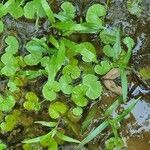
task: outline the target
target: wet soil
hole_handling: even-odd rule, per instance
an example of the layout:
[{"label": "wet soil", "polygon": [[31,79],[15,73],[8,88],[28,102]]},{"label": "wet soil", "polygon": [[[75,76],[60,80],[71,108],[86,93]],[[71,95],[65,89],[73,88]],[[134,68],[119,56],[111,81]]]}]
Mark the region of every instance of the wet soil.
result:
[{"label": "wet soil", "polygon": [[[133,55],[131,60],[130,67],[131,67],[129,77],[129,95],[128,93],[129,100],[141,96],[141,98],[133,110],[129,118],[121,123],[122,127],[120,133],[126,140],[126,150],[149,150],[150,144],[150,88],[149,90],[150,82],[143,79],[139,74],[139,69],[144,68],[150,65],[150,1],[144,0],[141,5],[143,9],[141,16],[137,18],[137,17],[132,15],[127,11],[126,4],[126,0],[110,0],[108,7],[108,12],[106,20],[108,26],[121,26],[123,30],[122,34],[129,35],[135,39],[136,45],[133,51]],[[43,120],[45,121],[49,119],[49,117],[46,110],[42,111],[38,114],[33,113],[29,113],[19,108],[24,117],[20,125],[16,127],[13,131],[7,134],[0,134],[0,138],[4,140],[9,146],[9,150],[22,150],[21,142],[23,139],[33,137],[47,133],[48,129],[35,124],[32,122],[39,120]],[[0,43],[0,53],[2,53],[5,46],[3,39],[8,35],[14,35],[17,37],[21,44],[20,48],[23,55],[25,51],[23,45],[33,37],[41,37],[46,34],[50,34],[51,32],[48,28],[48,22],[42,19],[40,22],[41,27],[36,31],[35,25],[35,21],[33,20],[30,21],[23,18],[16,20],[12,18],[8,15],[3,20],[6,26],[5,31],[1,36]],[[116,94],[110,91],[105,90],[101,102],[96,103],[98,111],[95,118],[89,127],[89,131],[91,130],[101,123],[104,118],[103,117],[102,113],[108,106],[112,104],[113,100],[116,98]],[[106,0],[77,0],[72,3],[78,8],[77,17],[84,16],[86,11],[88,7],[94,3],[99,3],[106,4]],[[88,144],[86,149],[91,150],[103,150],[105,141],[111,134],[109,130],[107,130],[101,135]],[[76,41],[87,41],[92,39],[93,44],[97,47],[101,46],[97,41],[95,35],[91,35],[90,38],[86,35],[82,35],[81,37],[75,36]],[[70,127],[66,127],[68,131],[67,133],[71,133],[75,138],[79,138],[78,131],[80,127],[79,123],[75,123]],[[62,0],[54,0],[52,3],[54,10],[57,12]],[[76,145],[65,145],[59,148],[62,150],[76,150]],[[95,106],[92,103],[87,109],[85,115],[89,111]],[[100,58],[102,56],[102,52],[98,53]],[[0,88],[0,92],[2,92],[4,88]],[[127,107],[126,105],[122,105],[123,108]],[[0,81],[1,85],[5,81]],[[74,129],[74,133],[72,133],[72,128]],[[62,122],[62,126],[64,125]]]}]

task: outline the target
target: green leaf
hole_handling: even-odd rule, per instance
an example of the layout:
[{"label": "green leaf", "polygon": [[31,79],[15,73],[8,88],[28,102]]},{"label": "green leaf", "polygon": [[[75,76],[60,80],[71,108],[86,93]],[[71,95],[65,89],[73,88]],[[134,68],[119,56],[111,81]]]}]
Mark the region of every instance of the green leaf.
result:
[{"label": "green leaf", "polygon": [[145,80],[149,80],[150,78],[150,67],[146,67],[144,68],[140,68],[139,73],[141,77]]},{"label": "green leaf", "polygon": [[26,100],[23,105],[26,110],[31,111],[39,111],[40,110],[40,106],[39,99],[36,94],[32,92],[28,92],[28,94],[27,92],[25,96]]},{"label": "green leaf", "polygon": [[117,99],[113,104],[110,104],[112,105],[108,108],[107,109],[104,113],[106,117],[107,117],[111,115],[113,111],[115,111],[117,107],[121,104],[122,100],[122,97],[121,96],[118,98]]},{"label": "green leaf", "polygon": [[3,32],[4,28],[4,25],[2,21],[0,19],[0,33]]},{"label": "green leaf", "polygon": [[24,16],[29,19],[33,19],[34,18],[36,13],[36,9],[35,2],[34,1],[30,1],[27,3],[26,4],[24,7]]},{"label": "green leaf", "polygon": [[48,81],[43,87],[42,92],[45,99],[46,97],[46,100],[52,101],[56,99],[56,92],[60,91],[60,86],[58,82],[56,81]]},{"label": "green leaf", "polygon": [[10,95],[4,98],[0,95],[0,107],[1,105],[0,110],[3,111],[9,111],[14,107],[16,102],[14,97]]},{"label": "green leaf", "polygon": [[79,143],[81,142],[77,140],[65,135],[62,133],[58,131],[56,134],[57,137],[64,141],[74,143]]},{"label": "green leaf", "polygon": [[103,51],[106,56],[114,58],[115,56],[115,50],[113,49],[114,48],[109,45],[105,45],[103,48]]},{"label": "green leaf", "polygon": [[104,6],[100,4],[93,4],[88,10],[86,15],[86,19],[87,23],[92,23],[94,27],[95,26],[99,28],[102,28],[103,21],[98,17],[102,17],[106,15],[106,10]]},{"label": "green leaf", "polygon": [[51,118],[56,119],[60,117],[60,116],[65,114],[66,113],[68,109],[67,105],[61,102],[57,102],[50,104],[48,111]]},{"label": "green leaf", "polygon": [[16,1],[10,5],[8,13],[9,12],[13,18],[17,19],[23,16],[24,12],[22,7],[20,6],[20,2],[18,1]]},{"label": "green leaf", "polygon": [[32,66],[39,64],[42,58],[42,54],[41,53],[37,53],[36,55],[29,54],[24,57],[24,61],[27,65]]},{"label": "green leaf", "polygon": [[[88,135],[85,139],[82,140],[78,147],[79,148],[81,148],[82,147],[93,139],[99,134],[107,127],[108,127],[109,123],[109,122],[110,121],[106,120],[102,123],[95,129],[90,133]],[[117,122],[118,122],[122,121],[125,117],[126,116],[129,114],[136,104],[138,100],[135,100],[127,109],[123,111],[123,113],[119,115],[115,118],[113,119]]]},{"label": "green leaf", "polygon": [[77,65],[71,64],[72,65],[68,65],[63,68],[63,74],[66,76],[71,76],[72,79],[76,79],[80,77],[81,71],[79,67]]},{"label": "green leaf", "polygon": [[137,16],[138,18],[140,16],[143,10],[142,9],[142,8],[139,3],[143,1],[141,0],[134,0],[132,1],[128,0],[127,3],[127,8],[130,13]]},{"label": "green leaf", "polygon": [[100,62],[102,63],[100,65],[96,65],[94,69],[97,74],[102,75],[106,74],[112,67],[112,66],[109,61],[105,60]]},{"label": "green leaf", "polygon": [[116,34],[116,41],[113,47],[113,48],[115,51],[114,59],[117,60],[119,59],[119,55],[120,55],[122,50],[121,45],[121,41],[120,37],[121,39],[120,34],[120,29],[117,29]]},{"label": "green leaf", "polygon": [[81,116],[83,112],[83,109],[81,107],[77,107],[72,110],[73,114],[77,116]]},{"label": "green leaf", "polygon": [[79,149],[83,147],[83,146],[89,142],[104,130],[109,124],[109,123],[107,120],[102,123],[95,129],[91,132],[90,132],[86,138],[82,140],[78,147]]},{"label": "green leaf", "polygon": [[123,99],[124,103],[127,99],[128,87],[128,84],[126,72],[124,68],[122,68],[120,69],[121,79],[122,91]]},{"label": "green leaf", "polygon": [[48,150],[50,149],[51,150],[58,150],[58,145],[54,138],[50,135],[52,134],[48,134],[44,136],[43,136],[40,141],[40,143],[42,146],[43,147],[48,147]]},{"label": "green leaf", "polygon": [[60,79],[59,81],[60,87],[60,88],[64,94],[71,94],[72,90],[73,87],[71,87],[73,86],[69,84],[73,81],[72,80],[71,77],[67,75],[63,75]]},{"label": "green leaf", "polygon": [[61,9],[64,10],[58,13],[58,14],[61,21],[63,21],[72,20],[75,16],[75,7],[69,2],[64,2],[63,4],[62,2]]},{"label": "green leaf", "polygon": [[48,17],[48,18],[51,23],[55,23],[55,20],[54,15],[47,1],[45,0],[41,0],[41,4],[45,12]]},{"label": "green leaf", "polygon": [[116,29],[111,29],[107,28],[107,29],[101,31],[100,33],[100,37],[101,41],[105,44],[111,44],[111,45],[115,44],[116,40],[116,31],[117,33]]},{"label": "green leaf", "polygon": [[40,142],[40,141],[43,136],[41,136],[31,139],[27,140],[29,139],[27,139],[21,142],[24,143],[29,144],[33,143],[37,143]]},{"label": "green leaf", "polygon": [[8,47],[4,50],[10,54],[12,54],[12,55],[17,53],[18,52],[19,44],[17,39],[13,36],[8,36],[5,40],[5,41],[8,46]]},{"label": "green leaf", "polygon": [[4,143],[0,143],[0,150],[6,150],[7,148],[7,147]]},{"label": "green leaf", "polygon": [[131,57],[132,51],[133,48],[135,44],[133,39],[129,37],[127,37],[123,39],[124,44],[127,46],[128,50],[124,58],[123,59],[123,63],[127,66],[128,63]]},{"label": "green leaf", "polygon": [[134,47],[135,43],[133,39],[130,37],[126,37],[123,39],[124,45],[125,43],[129,50],[130,50]]},{"label": "green leaf", "polygon": [[90,99],[94,100],[98,98],[98,96],[99,98],[102,92],[102,86],[100,82],[99,82],[97,77],[94,75],[90,74],[86,74],[83,78],[83,85],[84,85],[88,87],[88,90],[86,92],[86,97],[87,95]]},{"label": "green leaf", "polygon": [[16,126],[18,123],[20,119],[20,115],[21,115],[20,111],[16,110],[15,110],[11,113],[13,114],[8,115],[5,117],[5,121],[3,121],[0,125],[1,130],[4,132],[9,132],[13,130]]},{"label": "green leaf", "polygon": [[96,54],[94,46],[90,43],[88,42],[83,42],[85,43],[78,44],[75,48],[76,53],[80,53],[82,56],[82,60],[86,62],[96,62],[97,61],[96,58]]},{"label": "green leaf", "polygon": [[52,128],[50,127],[55,127],[57,124],[57,122],[52,122],[40,121],[35,121],[35,123],[40,124],[43,126],[49,127]]},{"label": "green leaf", "polygon": [[74,103],[78,106],[83,107],[87,105],[88,103],[88,101],[85,97],[87,89],[88,88],[84,85],[80,84],[76,86],[75,86],[72,91],[72,99]]},{"label": "green leaf", "polygon": [[4,4],[5,5],[0,4],[0,18],[1,18],[6,15],[9,11],[10,6],[16,1],[14,0],[10,0],[8,1]]},{"label": "green leaf", "polygon": [[113,137],[109,138],[105,143],[106,147],[107,150],[118,149],[122,149],[124,146],[124,142],[122,138],[118,137]]}]

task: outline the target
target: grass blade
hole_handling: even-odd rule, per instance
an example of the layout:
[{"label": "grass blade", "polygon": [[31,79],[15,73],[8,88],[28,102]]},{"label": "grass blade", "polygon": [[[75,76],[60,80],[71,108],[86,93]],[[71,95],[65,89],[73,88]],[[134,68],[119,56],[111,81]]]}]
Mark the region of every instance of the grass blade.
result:
[{"label": "grass blade", "polygon": [[76,143],[80,143],[80,141],[72,138],[63,134],[62,133],[57,131],[56,136],[57,134],[57,137],[64,141]]},{"label": "grass blade", "polygon": [[91,122],[94,118],[97,111],[98,111],[97,107],[98,109],[98,105],[96,103],[90,110],[87,116],[82,124],[81,130],[82,134],[89,126]]},{"label": "grass blade", "polygon": [[47,1],[45,0],[41,0],[41,4],[45,12],[48,17],[48,18],[51,23],[55,23],[55,18],[53,13]]},{"label": "grass blade", "polygon": [[113,111],[120,105],[122,101],[122,97],[121,96],[118,98],[117,99],[105,112],[104,115],[107,117],[112,114]]},{"label": "grass blade", "polygon": [[118,115],[115,119],[118,123],[119,122],[123,120],[132,110],[137,103],[138,101],[141,97],[140,97],[137,99],[131,104],[130,105],[126,110],[124,110],[122,114]]},{"label": "grass blade", "polygon": [[93,139],[106,128],[109,124],[109,123],[107,120],[105,121],[96,128],[95,130],[90,133],[89,134],[86,138],[82,140],[78,147],[80,149],[81,148],[86,144]]},{"label": "grass blade", "polygon": [[123,68],[121,68],[120,71],[121,78],[122,90],[123,101],[126,102],[127,98],[128,87],[128,83],[125,69]]}]

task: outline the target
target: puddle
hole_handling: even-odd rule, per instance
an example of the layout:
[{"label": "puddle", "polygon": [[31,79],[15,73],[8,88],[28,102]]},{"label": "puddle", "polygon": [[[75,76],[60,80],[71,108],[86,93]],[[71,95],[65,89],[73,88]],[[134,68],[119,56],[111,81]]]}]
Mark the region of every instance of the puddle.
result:
[{"label": "puddle", "polygon": [[[138,74],[138,69],[142,67],[149,66],[150,62],[149,55],[150,57],[150,36],[149,38],[150,32],[150,1],[146,0],[143,0],[142,5],[145,9],[140,18],[134,17],[127,12],[125,4],[123,0],[110,0],[109,11],[107,17],[108,24],[111,26],[117,26],[121,24],[121,26],[126,35],[131,35],[135,39],[136,45],[133,51],[133,56],[131,61],[131,65],[135,70],[134,74],[131,75],[130,85],[129,90],[130,99],[135,98],[141,96],[141,98],[135,107],[132,111],[132,113],[128,119],[122,123],[122,129],[121,133],[127,140],[127,145],[126,150],[150,150],[150,98],[149,93],[150,95],[150,89],[147,88],[147,81],[143,81]],[[47,28],[47,22],[43,23],[43,28],[36,32],[34,25],[34,22],[27,22],[23,20],[16,22],[16,20],[11,20],[11,17],[6,17],[5,20],[6,26],[8,30],[14,30],[19,36],[20,40],[23,44],[33,37],[40,37],[47,32],[51,32]],[[89,6],[94,3],[101,2],[105,4],[105,0],[86,0],[82,1],[78,0],[73,2],[76,6],[78,10],[78,17],[84,14]],[[103,101],[100,102],[101,108],[106,108],[111,105],[114,99],[116,98],[114,94],[109,91],[103,94]],[[101,45],[94,35],[92,35],[89,40],[89,35],[82,35],[82,37],[77,38],[77,41],[83,40],[88,41],[86,40],[92,41],[94,45],[97,45],[98,49]],[[35,121],[45,119],[43,120],[48,120],[49,116],[48,116],[47,111],[40,114],[33,115],[32,113],[31,117],[35,119]],[[88,150],[98,150],[102,148],[96,148],[98,144],[98,146],[104,146],[104,139],[98,137],[95,146],[89,146]],[[21,143],[22,138],[28,135],[28,131],[25,130],[32,130],[28,128],[24,130],[22,135],[19,136],[23,137],[17,142],[16,147],[14,145],[13,149],[17,149],[17,145]],[[36,132],[36,134],[43,134],[43,132],[47,132],[47,129],[40,127],[39,132],[38,129],[35,125],[35,131],[31,131],[32,133]],[[73,149],[77,148],[73,145],[64,145],[62,149],[66,150]],[[54,2],[54,8],[57,12],[58,5],[63,1],[59,0]],[[96,120],[94,125],[99,123],[103,118],[98,113],[99,119]],[[124,108],[127,108],[131,101],[126,105],[124,105]],[[68,133],[72,134],[69,129]],[[5,136],[0,135],[3,139]],[[6,137],[10,137],[7,134]],[[20,146],[18,149],[21,149]],[[24,48],[23,46],[22,52]]]}]

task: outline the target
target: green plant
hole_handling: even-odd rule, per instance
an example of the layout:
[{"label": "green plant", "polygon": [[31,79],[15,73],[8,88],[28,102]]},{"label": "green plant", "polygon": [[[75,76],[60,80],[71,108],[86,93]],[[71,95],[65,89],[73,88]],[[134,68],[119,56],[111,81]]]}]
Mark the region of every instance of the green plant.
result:
[{"label": "green plant", "polygon": [[[76,8],[71,2],[62,2],[61,9],[57,14],[53,12],[49,4],[46,0],[33,0],[26,2],[23,0],[9,0],[5,3],[0,3],[0,19],[9,13],[16,19],[24,16],[27,19],[36,19],[35,23],[37,31],[39,19],[47,17],[50,24],[49,28],[53,30],[57,31],[58,35],[53,34],[44,36],[39,38],[35,37],[26,42],[25,49],[26,50],[23,54],[19,51],[20,47],[17,36],[7,36],[5,39],[6,47],[4,52],[1,57],[1,76],[7,79],[7,87],[5,96],[0,96],[0,110],[2,114],[6,112],[11,114],[4,115],[4,120],[2,120],[0,126],[2,132],[9,132],[13,130],[20,120],[21,111],[13,110],[16,104],[27,111],[34,113],[38,113],[43,111],[43,106],[46,106],[49,117],[52,121],[38,121],[34,122],[50,128],[50,132],[44,135],[38,137],[23,141],[24,145],[23,148],[28,149],[44,147],[51,149],[57,150],[59,142],[62,141],[78,143],[80,148],[82,147],[94,138],[110,125],[114,136],[106,141],[106,148],[109,149],[119,148],[123,147],[123,143],[122,139],[118,133],[118,128],[117,123],[122,121],[128,113],[129,114],[137,102],[136,100],[125,111],[114,118],[110,117],[112,112],[119,107],[122,102],[126,103],[128,91],[128,84],[126,72],[132,52],[134,46],[134,42],[132,38],[128,36],[126,37],[122,36],[121,28],[108,28],[105,24],[105,17],[107,13],[105,6],[98,4],[94,4],[88,8],[85,18],[81,18],[77,23],[76,16]],[[98,110],[98,106],[94,106],[94,109],[90,110],[86,118],[82,123],[80,134],[70,121],[79,122],[88,107],[87,105],[100,100],[103,93],[104,86],[101,83],[102,77],[108,73],[112,68],[118,68],[120,72],[122,90],[122,94],[104,113],[104,122],[97,127],[85,137],[81,142],[68,136],[66,130],[59,125],[61,121],[72,129],[75,135],[84,134],[96,114]],[[83,34],[97,34],[105,57],[99,58],[93,42],[75,42],[70,36],[74,34]],[[42,85],[38,89],[39,94],[33,87],[27,91],[27,87],[32,86],[32,83],[39,82],[39,78]],[[0,32],[3,32],[4,25],[2,21],[0,21]]]}]

